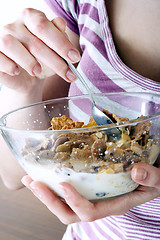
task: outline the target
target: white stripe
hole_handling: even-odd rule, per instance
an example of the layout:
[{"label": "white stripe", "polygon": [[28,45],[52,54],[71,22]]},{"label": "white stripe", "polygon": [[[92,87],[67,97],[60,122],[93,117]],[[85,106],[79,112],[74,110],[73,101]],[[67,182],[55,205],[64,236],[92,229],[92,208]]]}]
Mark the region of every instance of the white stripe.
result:
[{"label": "white stripe", "polygon": [[[80,239],[85,240],[91,240],[86,233],[81,225],[82,224],[75,223],[77,224],[74,224],[73,228],[75,232],[79,237]],[[70,239],[65,239],[68,240]]]},{"label": "white stripe", "polygon": [[62,238],[62,240],[67,240],[72,239],[71,229],[71,225],[68,225],[66,230]]},{"label": "white stripe", "polygon": [[81,4],[89,4],[97,8],[97,1],[93,0],[80,0]]},{"label": "white stripe", "polygon": [[[97,223],[96,224],[102,229],[103,229],[103,231],[107,233],[109,236],[115,240],[120,240],[122,239],[118,236],[112,231],[108,228],[106,224],[103,224],[105,223],[99,220],[95,222]],[[111,226],[114,227],[116,226]]]},{"label": "white stripe", "polygon": [[[119,115],[122,109],[123,115],[123,117],[128,117],[130,119],[138,118],[137,117],[141,114],[128,108],[124,106],[120,105],[120,104],[110,100],[109,98],[102,96],[103,97],[99,96],[98,97],[94,97],[94,99],[97,105],[109,111]],[[84,94],[88,93],[84,86],[83,85],[78,79],[75,83],[76,85],[83,93]],[[96,93],[100,93],[100,91],[96,89],[96,87],[90,82],[88,82],[90,80],[86,79],[87,82],[92,91]],[[81,110],[77,108],[77,111],[79,111]],[[82,71],[81,74],[82,75],[83,75]],[[75,113],[78,114],[78,113],[79,112]],[[82,113],[81,115],[83,116]]]},{"label": "white stripe", "polygon": [[[144,216],[142,218],[141,214],[140,216],[137,214],[136,215],[132,217],[133,216],[127,213],[121,217],[114,218],[114,217],[113,215],[113,220],[114,220],[120,223],[121,224],[129,223],[133,222],[133,223],[137,224],[138,221],[139,223],[139,218],[138,220],[139,216],[143,222],[143,218],[144,220],[146,219],[147,220],[146,223],[147,225],[148,220],[149,222],[151,218],[148,219],[147,215],[145,219]],[[153,218],[152,220],[157,220]],[[160,219],[158,219],[158,223],[160,220]],[[139,209],[139,213],[141,212]]]},{"label": "white stripe", "polygon": [[141,223],[140,224],[138,220],[137,222],[131,221],[133,222],[129,221],[124,222],[126,223],[121,223],[120,226],[123,227],[124,230],[126,227],[127,231],[134,230],[141,231],[145,231],[149,230],[148,231],[150,230],[154,232],[154,234],[158,234],[156,233],[160,232],[160,230],[157,230],[157,227],[152,225],[149,229],[149,224],[143,225]]},{"label": "white stripe", "polygon": [[[145,215],[147,215],[146,219],[148,219],[148,217],[153,217],[154,216],[153,220],[155,221],[157,221],[155,220],[160,221],[160,209],[159,211],[155,211],[152,207],[149,212],[149,209],[144,210],[146,209],[140,209],[136,211],[134,211],[135,215],[140,213],[143,214],[145,214],[141,216],[141,217]],[[145,217],[144,218],[145,220]]]},{"label": "white stripe", "polygon": [[[83,78],[85,78],[87,84],[91,90],[92,92],[97,93],[101,93],[101,92],[98,88],[97,89],[95,85],[93,85],[83,72],[80,67],[79,65],[78,68],[77,68],[80,73],[81,74]],[[75,82],[75,83],[78,89],[79,88],[83,93],[84,94],[88,94],[88,92],[84,85],[83,85],[79,79],[78,78]]]},{"label": "white stripe", "polygon": [[102,220],[106,223],[103,224],[107,223],[105,224],[108,225],[112,227],[113,228],[114,227],[117,231],[118,233],[119,231],[119,234],[123,235],[123,238],[127,237],[126,236],[126,231],[125,233],[124,229],[120,228],[119,224],[117,220],[118,219],[113,219],[112,217],[114,216],[110,216],[105,218]]},{"label": "white stripe", "polygon": [[[155,217],[153,217],[154,212],[153,214],[152,212],[152,215],[150,215],[146,213],[146,216],[142,215],[144,216],[139,215],[141,216],[139,217],[145,221],[146,219],[146,223],[147,223],[151,222],[153,225],[153,220],[155,225],[156,224],[155,221],[157,221],[155,220],[160,221],[160,218],[155,216],[154,214]],[[138,211],[136,216],[135,214],[135,218],[132,219],[133,222],[137,222],[138,220],[138,216],[139,218]],[[159,225],[158,221],[157,224]]]},{"label": "white stripe", "polygon": [[136,213],[143,212],[141,213],[145,212],[143,213],[148,214],[152,216],[153,216],[153,213],[158,215],[159,217],[160,215],[160,208],[159,207],[155,208],[155,206],[150,206],[146,207],[142,207],[138,208],[134,209],[136,208],[132,209],[132,213]]},{"label": "white stripe", "polygon": [[71,1],[61,0],[63,7],[65,11],[70,12],[74,19],[75,18],[77,21],[78,19],[77,14],[75,12],[73,6],[73,2]]},{"label": "white stripe", "polygon": [[[89,121],[90,115],[89,115],[85,113],[79,108],[71,101],[69,101],[69,107],[71,110],[72,115],[76,118],[75,119],[79,119],[77,120],[83,122],[84,122],[84,120],[86,125]],[[73,120],[74,120],[74,118],[72,116]]]},{"label": "white stripe", "polygon": [[[133,236],[138,236],[138,239],[142,239],[145,240],[143,239],[148,240],[146,239],[153,240],[158,238],[156,237],[160,237],[160,234],[156,234],[150,233],[147,232],[147,230],[146,228],[146,232],[142,231],[133,230],[133,232],[129,231],[127,235],[127,239],[131,239],[129,238],[128,237],[132,235],[132,236],[135,235]],[[135,237],[134,240],[136,239]]]},{"label": "white stripe", "polygon": [[[87,239],[92,240],[89,238],[88,237],[88,236],[84,229],[83,228],[83,227],[80,223],[78,227],[79,228],[74,228],[75,231],[78,236],[83,240],[89,240]],[[91,230],[93,235],[95,235],[95,238],[92,239],[95,240],[94,239],[98,240],[96,239],[102,240],[106,240],[106,238],[95,228],[94,223],[90,222],[91,223],[87,223],[85,224],[89,224],[92,230]],[[107,233],[109,237],[110,237],[114,240],[122,240],[118,237],[117,239],[117,236],[111,231],[107,229]],[[100,228],[102,228],[101,226]]]},{"label": "white stripe", "polygon": [[[140,221],[135,222],[137,221],[129,220],[125,219],[125,216],[121,217],[117,217],[111,216],[110,219],[114,227],[115,222],[120,226],[118,227],[124,231],[125,231],[126,235],[126,239],[131,239],[133,238],[129,238],[129,235],[133,233],[134,237],[133,239],[136,240],[135,239],[135,231],[139,238],[137,239],[141,239],[141,236],[143,240],[144,240],[144,238],[143,234],[148,234],[148,237],[145,237],[145,240],[148,239],[152,240],[151,239],[150,237],[152,236],[159,237],[160,235],[158,232],[157,228],[154,225],[150,230],[156,233],[151,234],[153,233],[146,232],[148,231],[148,225],[146,224],[145,226],[138,222]],[[121,222],[122,221],[124,222]]]},{"label": "white stripe", "polygon": [[[139,231],[137,230],[142,231],[146,231],[150,229],[151,231],[155,232],[156,235],[158,231],[160,232],[160,230],[158,230],[157,231],[157,226],[153,225],[149,228],[149,222],[143,223],[141,223],[142,219],[139,223],[139,220],[129,219],[131,220],[123,219],[121,221],[117,221],[122,229],[125,230],[126,228],[126,232],[135,230]],[[115,222],[114,218],[112,223],[114,224],[114,220]],[[159,226],[158,222],[157,225]]]},{"label": "white stripe", "polygon": [[[93,233],[96,235],[97,239],[102,240],[106,240],[106,238],[98,231],[94,225],[93,223],[92,226],[93,224],[92,229]],[[113,232],[108,231],[108,228],[106,232],[104,228],[102,228],[102,226],[99,227],[102,229],[103,229],[103,231],[107,233],[108,236],[112,237],[112,239],[117,240],[122,240],[118,238],[117,239],[115,233],[114,235]],[[114,236],[115,234],[115,237],[112,236]]]},{"label": "white stripe", "polygon": [[142,88],[141,88],[132,82],[129,81],[123,78],[121,74],[116,71],[106,59],[98,50],[94,45],[82,36],[80,38],[80,44],[85,45],[87,46],[87,50],[89,55],[93,60],[99,66],[103,73],[107,75],[115,84],[122,88],[122,85],[125,91],[131,91],[138,92],[142,91]]},{"label": "white stripe", "polygon": [[100,29],[99,23],[97,23],[94,19],[90,18],[87,14],[82,14],[79,16],[78,23],[79,24],[84,24],[84,26],[88,28],[95,33],[102,39],[102,37]]},{"label": "white stripe", "polygon": [[139,233],[136,232],[136,234],[134,231],[133,236],[127,235],[127,240],[138,240],[136,239],[140,240],[157,240],[157,238],[155,239],[155,237],[154,239],[152,235],[148,236],[138,235]]}]

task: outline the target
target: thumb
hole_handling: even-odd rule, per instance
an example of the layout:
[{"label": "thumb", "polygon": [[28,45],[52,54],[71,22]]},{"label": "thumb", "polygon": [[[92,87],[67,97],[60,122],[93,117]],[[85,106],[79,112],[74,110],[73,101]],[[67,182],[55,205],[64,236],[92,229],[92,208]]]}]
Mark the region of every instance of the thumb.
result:
[{"label": "thumb", "polygon": [[160,189],[160,169],[148,164],[136,164],[133,168],[131,172],[131,176],[134,181],[144,186],[152,187]]}]

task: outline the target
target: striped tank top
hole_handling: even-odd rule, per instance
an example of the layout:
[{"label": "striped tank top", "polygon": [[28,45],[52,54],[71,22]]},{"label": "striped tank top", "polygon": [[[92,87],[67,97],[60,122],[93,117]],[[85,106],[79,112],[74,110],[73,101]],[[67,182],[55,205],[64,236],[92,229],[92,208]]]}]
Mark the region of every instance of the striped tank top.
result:
[{"label": "striped tank top", "polygon": [[[109,21],[105,5],[105,0],[45,0],[58,17],[59,16],[65,19],[69,28],[75,33],[79,35],[82,53],[82,57],[77,69],[86,80],[91,90],[96,93],[107,92],[147,92],[160,93],[160,84],[142,76],[137,73],[124,64],[117,54],[109,26]],[[149,240],[160,239],[160,197],[139,206],[135,207],[122,216],[112,216],[108,217],[88,223],[84,222],[76,223],[69,225],[64,235],[63,240],[68,240],[72,239],[77,240],[101,240],[105,239],[112,240],[136,240],[134,239]],[[84,86],[78,80],[71,84],[69,95],[77,95],[86,94],[87,92]],[[75,109],[75,115],[80,114],[80,110],[78,107],[77,114]]]}]

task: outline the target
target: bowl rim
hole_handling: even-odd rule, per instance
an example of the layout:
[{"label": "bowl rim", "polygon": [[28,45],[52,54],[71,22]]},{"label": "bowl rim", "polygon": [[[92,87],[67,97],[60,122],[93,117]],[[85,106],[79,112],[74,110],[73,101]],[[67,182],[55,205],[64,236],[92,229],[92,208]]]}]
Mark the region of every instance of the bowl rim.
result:
[{"label": "bowl rim", "polygon": [[[71,129],[51,130],[48,129],[44,130],[31,130],[14,128],[5,126],[4,122],[8,116],[15,112],[31,107],[42,104],[47,104],[53,102],[58,102],[64,100],[69,100],[81,98],[90,98],[90,94],[83,94],[81,95],[71,96],[58,98],[41,101],[26,105],[8,112],[0,117],[0,131],[4,131],[8,130],[18,132],[30,132],[35,133],[33,132],[40,133],[57,133],[62,132],[60,133],[71,132],[78,132],[97,131],[101,130],[103,131],[106,129],[112,129],[116,127],[125,127],[134,123],[138,123],[154,119],[160,116],[160,112],[155,113],[147,116],[139,117],[138,118],[127,121],[121,122],[121,124],[119,123],[115,123],[111,124],[101,125],[90,127],[77,128]],[[93,93],[93,97],[95,94],[96,96],[101,95],[140,95],[148,95],[153,96],[151,95],[158,97],[160,100],[160,94],[156,93],[138,92],[109,92],[107,93]]]}]

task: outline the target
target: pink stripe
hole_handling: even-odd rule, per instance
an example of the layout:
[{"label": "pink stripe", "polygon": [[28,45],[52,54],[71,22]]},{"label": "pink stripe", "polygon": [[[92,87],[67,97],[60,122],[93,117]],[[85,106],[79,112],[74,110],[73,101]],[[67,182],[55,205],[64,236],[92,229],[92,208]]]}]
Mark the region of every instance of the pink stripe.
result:
[{"label": "pink stripe", "polygon": [[79,35],[79,33],[77,23],[76,21],[70,13],[71,12],[65,12],[62,5],[61,1],[57,0],[45,0],[45,1],[54,12],[58,16],[60,16],[66,20],[67,24],[67,25],[72,31],[78,35]]},{"label": "pink stripe", "polygon": [[[90,81],[94,86],[96,82],[96,86],[100,91],[104,93],[107,92],[124,92],[124,89],[115,84],[111,79],[107,77],[105,73],[103,73],[99,67],[93,60],[89,55],[87,51],[86,50],[83,56],[83,61],[81,61],[80,65],[82,70],[85,74],[88,79],[90,79]],[[88,70],[90,69],[91,71]]]},{"label": "pink stripe", "polygon": [[[79,24],[80,33],[81,31],[81,36],[82,36],[87,40],[92,43],[95,47],[95,48],[101,53],[102,57],[103,55],[108,62],[108,56],[106,55],[106,51],[105,46],[102,39],[94,32],[90,29],[87,27],[85,27],[82,23],[80,26]],[[96,42],[95,40],[96,38]],[[84,56],[84,53],[83,54]]]},{"label": "pink stripe", "polygon": [[82,15],[87,14],[87,16],[88,16],[94,20],[98,23],[99,23],[99,19],[98,12],[97,8],[96,8],[92,5],[90,3],[86,3],[84,4],[80,4],[80,10],[81,8],[80,13]]},{"label": "pink stripe", "polygon": [[[145,217],[143,218],[147,217],[145,218],[151,217],[153,219],[154,217],[156,222],[159,221],[160,211],[159,209],[159,211],[155,211],[152,207],[149,209],[146,210],[146,211],[141,208],[136,211],[133,211],[133,213],[138,215],[138,213],[139,215],[141,211],[141,215]],[[151,212],[151,208],[152,209],[152,210]]]},{"label": "pink stripe", "polygon": [[81,222],[80,224],[83,228],[83,229],[88,237],[89,239],[94,240],[99,240],[99,238],[98,238],[93,230],[93,229],[90,223],[85,222]]},{"label": "pink stripe", "polygon": [[148,216],[146,211],[146,214],[144,214],[139,211],[140,212],[135,212],[131,210],[130,209],[129,215],[133,217],[131,218],[134,218],[136,222],[137,218],[139,222],[139,220],[146,222],[146,223],[150,223],[150,221],[152,225],[152,223],[156,224],[159,224],[160,226],[160,219],[156,219],[158,218],[154,215],[156,214],[153,215],[153,212],[151,216],[151,212],[150,210],[150,215],[151,219],[149,219],[149,214]]},{"label": "pink stripe", "polygon": [[157,222],[147,221],[142,218],[139,218],[137,213],[136,218],[131,218],[131,217],[126,215],[120,218],[121,219],[115,219],[113,220],[117,220],[117,221],[122,229],[128,228],[128,230],[130,225],[131,227],[132,228],[135,224],[136,228],[138,225],[140,229],[141,228],[145,229],[145,231],[148,231],[150,229],[154,229],[157,230],[158,228],[160,233],[160,225],[159,221]]},{"label": "pink stripe", "polygon": [[114,231],[114,234],[118,236],[121,240],[125,239],[125,238],[124,234],[123,234],[121,229],[120,229],[115,220],[114,223],[112,223],[111,218],[112,217],[106,217],[105,219],[101,219],[101,220],[104,224],[105,226],[106,224],[106,229],[105,229],[107,233],[107,228],[109,228],[113,233]]},{"label": "pink stripe", "polygon": [[[82,240],[75,232],[73,228],[74,227],[71,228],[72,240]],[[69,239],[68,238],[68,240],[69,240]]]},{"label": "pink stripe", "polygon": [[[138,240],[142,239],[140,240],[147,240],[145,239],[150,240],[151,240],[160,239],[160,236],[153,236],[152,234],[150,235],[144,234],[142,235],[138,232],[131,234],[127,234],[127,236],[126,240],[133,240],[131,239],[136,240],[136,237]],[[137,237],[138,235],[138,239]],[[148,238],[145,238],[146,237]],[[150,239],[149,238],[150,236]]]},{"label": "pink stripe", "polygon": [[76,96],[83,95],[82,91],[76,86],[75,82],[73,82],[70,86],[69,92],[69,96]]},{"label": "pink stripe", "polygon": [[123,228],[132,229],[140,229],[140,228],[146,231],[147,229],[147,231],[151,229],[153,232],[157,232],[157,229],[160,233],[160,228],[158,224],[158,227],[152,224],[148,224],[148,222],[146,225],[146,222],[143,222],[138,219],[138,221],[135,221],[132,219],[124,221],[119,221],[119,225]]},{"label": "pink stripe", "polygon": [[[102,235],[108,240],[115,240],[107,234],[105,233],[107,233],[107,229],[106,228],[104,232],[103,229],[99,227],[97,223],[95,222],[93,222],[94,230],[95,233],[97,231]],[[108,226],[107,227],[108,229]]]}]

